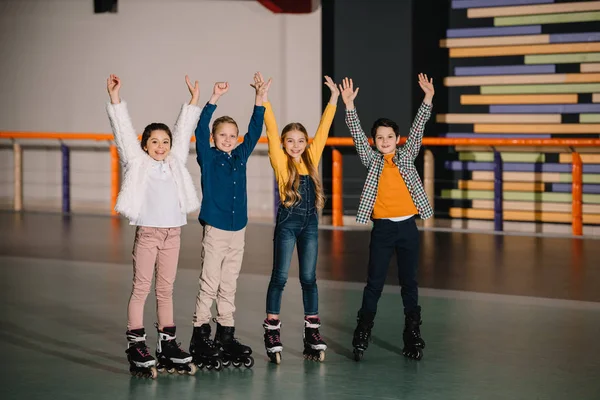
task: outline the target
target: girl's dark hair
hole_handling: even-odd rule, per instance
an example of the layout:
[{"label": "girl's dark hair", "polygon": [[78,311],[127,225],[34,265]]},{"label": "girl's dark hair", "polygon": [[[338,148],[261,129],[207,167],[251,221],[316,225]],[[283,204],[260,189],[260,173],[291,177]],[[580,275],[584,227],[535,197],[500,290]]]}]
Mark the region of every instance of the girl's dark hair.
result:
[{"label": "girl's dark hair", "polygon": [[168,135],[172,146],[172,134],[168,126],[162,123],[152,123],[147,125],[144,130],[142,135],[141,142],[141,146],[144,151],[146,151],[145,148],[150,137],[152,132],[156,130],[161,130],[165,131]]},{"label": "girl's dark hair", "polygon": [[389,119],[385,118],[378,118],[374,123],[371,130],[371,135],[374,140],[376,135],[377,129],[379,127],[388,127],[392,128],[397,138],[400,134],[398,125],[393,121]]}]

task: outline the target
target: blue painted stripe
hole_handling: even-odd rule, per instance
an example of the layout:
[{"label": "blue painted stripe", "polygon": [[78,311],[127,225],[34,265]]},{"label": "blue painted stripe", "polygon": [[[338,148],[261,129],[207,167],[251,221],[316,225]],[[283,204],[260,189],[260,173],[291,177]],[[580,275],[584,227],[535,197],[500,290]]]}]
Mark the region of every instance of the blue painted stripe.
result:
[{"label": "blue painted stripe", "polygon": [[484,7],[505,6],[518,5],[541,4],[546,4],[553,3],[555,0],[453,0],[450,6],[454,9],[460,9],[469,8]]},{"label": "blue painted stripe", "polygon": [[462,67],[455,67],[455,76],[475,76],[498,75],[529,74],[533,74],[556,73],[556,66],[549,64],[540,64],[538,65],[523,65],[501,66]]},{"label": "blue painted stripe", "polygon": [[600,103],[596,104],[573,104],[527,105],[490,105],[489,113],[534,113],[532,114],[542,113],[600,113]]},{"label": "blue painted stripe", "polygon": [[[569,183],[553,183],[552,186],[552,192],[572,193],[572,185]],[[600,194],[600,185],[596,184],[583,184],[582,187],[583,193],[592,194]]]},{"label": "blue painted stripe", "polygon": [[547,139],[551,138],[551,135],[535,134],[486,134],[464,133],[446,133],[441,135],[442,137],[453,138],[474,138],[497,139]]},{"label": "blue painted stripe", "polygon": [[474,37],[503,36],[514,35],[541,34],[541,25],[528,25],[526,26],[493,27],[473,28],[449,29],[447,31],[447,38]]},{"label": "blue painted stripe", "polygon": [[[503,163],[503,170],[506,172],[548,172],[571,173],[571,164],[545,163]],[[448,169],[458,171],[462,170],[477,171],[494,171],[494,162],[476,162],[450,161],[446,161],[444,166]],[[600,173],[600,164],[583,164],[583,173]]]},{"label": "blue painted stripe", "polygon": [[585,42],[595,42],[600,41],[600,32],[589,32],[585,33],[581,33],[559,34],[550,34],[550,43],[562,43]]}]

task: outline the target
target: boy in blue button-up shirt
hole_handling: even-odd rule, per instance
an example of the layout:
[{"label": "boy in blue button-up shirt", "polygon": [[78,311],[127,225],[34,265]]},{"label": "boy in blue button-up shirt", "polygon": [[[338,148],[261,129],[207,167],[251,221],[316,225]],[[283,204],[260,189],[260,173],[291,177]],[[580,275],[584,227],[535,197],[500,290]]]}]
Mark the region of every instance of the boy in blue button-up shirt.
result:
[{"label": "boy in blue button-up shirt", "polygon": [[[268,86],[255,78],[255,105],[247,133],[242,143],[237,147],[239,131],[237,124],[231,117],[225,116],[215,119],[211,132],[208,127],[219,98],[229,90],[229,83],[219,82],[215,84],[211,98],[202,111],[195,133],[197,158],[201,171],[201,185],[203,195],[199,220],[203,227],[203,233],[199,287],[193,321],[194,328],[190,349],[196,363],[210,364],[219,369],[219,349],[225,362],[229,361],[249,363],[251,349],[238,342],[234,337],[234,326],[235,296],[237,281],[242,263],[245,240],[245,230],[247,223],[247,182],[246,175],[247,161],[261,136],[265,109],[262,105],[262,97]],[[210,323],[212,302],[216,300],[217,309],[217,326],[214,342],[215,348],[210,338]],[[209,142],[212,135],[215,146],[211,147]]]}]

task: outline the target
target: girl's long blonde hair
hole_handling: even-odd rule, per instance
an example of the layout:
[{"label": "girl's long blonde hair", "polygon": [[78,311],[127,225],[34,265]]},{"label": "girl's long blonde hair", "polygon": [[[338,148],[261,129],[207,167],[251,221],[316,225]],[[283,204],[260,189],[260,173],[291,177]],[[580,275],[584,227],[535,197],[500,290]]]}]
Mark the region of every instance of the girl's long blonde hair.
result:
[{"label": "girl's long blonde hair", "polygon": [[[289,179],[285,184],[284,189],[285,198],[281,203],[286,207],[290,207],[297,203],[301,200],[301,196],[299,190],[300,175],[297,170],[296,164],[293,159],[288,153],[284,151],[287,157],[287,167]],[[325,198],[322,184],[316,167],[313,163],[308,152],[305,150],[300,157],[307,167],[310,177],[314,184],[316,197],[315,204],[318,209],[323,209],[325,202]],[[303,134],[307,143],[309,138],[305,127],[300,123],[290,123],[282,129],[281,140],[283,144],[287,134],[292,131],[299,131]]]}]

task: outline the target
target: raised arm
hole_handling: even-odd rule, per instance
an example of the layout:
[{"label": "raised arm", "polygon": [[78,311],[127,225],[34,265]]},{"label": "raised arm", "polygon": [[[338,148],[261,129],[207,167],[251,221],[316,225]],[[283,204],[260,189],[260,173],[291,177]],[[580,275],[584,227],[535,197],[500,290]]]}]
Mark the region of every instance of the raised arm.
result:
[{"label": "raised arm", "polygon": [[421,73],[419,76],[419,84],[425,94],[423,102],[418,110],[412,125],[406,142],[402,150],[404,152],[414,161],[418,155],[422,144],[422,139],[426,122],[428,121],[431,115],[432,105],[432,101],[434,94],[433,79],[428,79],[427,75]]},{"label": "raised arm", "polygon": [[340,93],[336,85],[329,76],[325,76],[326,81],[325,83],[329,88],[331,92],[330,99],[322,115],[319,125],[312,142],[307,150],[315,166],[318,165],[329,134],[330,129],[334,118],[337,107],[337,101]]},{"label": "raised arm", "polygon": [[262,133],[262,129],[264,121],[265,109],[263,105],[263,97],[266,97],[270,86],[271,80],[266,84],[258,71],[254,76],[254,84],[250,84],[255,90],[254,107],[252,116],[249,125],[247,134],[244,137],[243,143],[236,148],[242,158],[247,159],[250,155],[258,142]]},{"label": "raised arm", "polygon": [[142,150],[130,117],[128,111],[126,102],[120,100],[120,96],[121,80],[115,75],[111,75],[107,80],[107,89],[110,97],[110,101],[106,106],[109,119],[114,136],[115,141],[120,157],[122,163],[127,163],[133,159],[144,155],[144,151]]},{"label": "raised arm", "polygon": [[221,96],[229,90],[229,84],[226,82],[219,82],[215,83],[211,97],[207,104],[203,108],[195,131],[196,147],[197,158],[200,163],[210,149],[210,130],[209,125],[213,114],[216,109],[216,104]]},{"label": "raised arm", "polygon": [[355,108],[354,102],[359,90],[358,86],[354,91],[352,79],[344,78],[342,85],[340,85],[341,94],[346,107],[346,113],[345,120],[354,142],[355,147],[361,161],[365,167],[369,168],[376,152],[371,147],[365,133],[362,128],[357,112]]},{"label": "raised arm", "polygon": [[191,95],[191,99],[188,105],[183,105],[173,131],[173,140],[171,152],[178,158],[184,162],[186,161],[189,154],[190,139],[199,120],[200,110],[198,106],[199,96],[199,88],[198,81],[192,86],[188,76],[186,74],[186,83]]},{"label": "raised arm", "polygon": [[[268,142],[268,152],[271,165],[277,171],[287,167],[287,159],[283,149],[275,116],[272,106],[268,99],[268,90],[270,89],[271,79],[269,79],[266,90],[262,98],[265,109],[264,120]],[[258,78],[262,79],[261,74]]]}]

